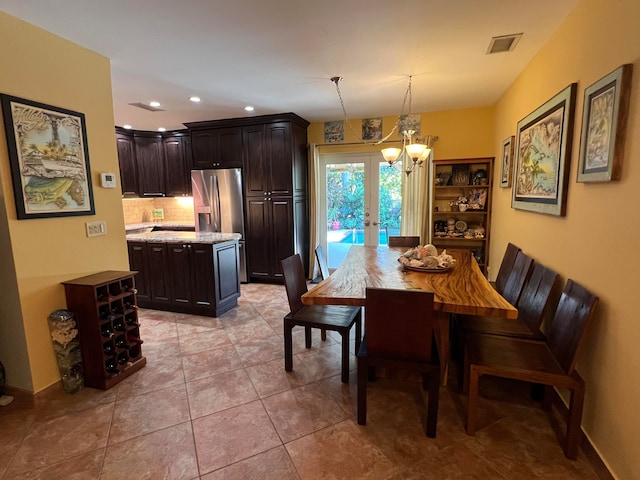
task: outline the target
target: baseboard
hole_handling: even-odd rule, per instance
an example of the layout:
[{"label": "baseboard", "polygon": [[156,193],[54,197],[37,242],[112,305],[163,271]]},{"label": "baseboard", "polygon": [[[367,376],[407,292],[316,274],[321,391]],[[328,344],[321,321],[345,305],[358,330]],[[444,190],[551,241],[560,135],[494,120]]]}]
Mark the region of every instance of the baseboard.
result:
[{"label": "baseboard", "polygon": [[[595,472],[601,480],[616,480],[607,467],[583,430],[580,447],[592,466]],[[566,423],[568,416],[568,406],[566,405],[556,389],[552,389],[553,393],[552,402]]]}]

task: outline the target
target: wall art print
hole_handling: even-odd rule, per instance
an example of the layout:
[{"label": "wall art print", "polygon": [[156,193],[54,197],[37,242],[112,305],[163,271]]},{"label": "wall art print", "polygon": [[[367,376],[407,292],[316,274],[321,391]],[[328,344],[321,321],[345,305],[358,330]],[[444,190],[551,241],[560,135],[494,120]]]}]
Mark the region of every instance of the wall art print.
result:
[{"label": "wall art print", "polygon": [[80,113],[3,94],[1,98],[17,215],[18,219],[40,218],[95,214],[84,115]]},{"label": "wall art print", "polygon": [[566,202],[573,130],[575,101],[577,84],[573,83],[561,91],[519,122],[517,127],[515,159],[513,178],[512,199],[512,208],[559,216],[564,216],[566,212]]},{"label": "wall art print", "polygon": [[500,186],[503,188],[507,188],[511,186],[511,182],[513,162],[513,157],[515,140],[515,136],[511,136],[503,141],[502,148],[501,174],[500,179]]},{"label": "wall art print", "polygon": [[577,182],[605,182],[620,179],[623,157],[633,64],[625,64],[585,89],[583,107],[579,162],[577,176]]},{"label": "wall art print", "polygon": [[324,133],[325,143],[333,143],[340,142],[344,141],[344,121],[331,121],[329,122],[325,122],[324,127]]},{"label": "wall art print", "polygon": [[379,118],[370,118],[362,120],[362,139],[368,141],[376,141],[382,139],[382,118],[378,117]]}]

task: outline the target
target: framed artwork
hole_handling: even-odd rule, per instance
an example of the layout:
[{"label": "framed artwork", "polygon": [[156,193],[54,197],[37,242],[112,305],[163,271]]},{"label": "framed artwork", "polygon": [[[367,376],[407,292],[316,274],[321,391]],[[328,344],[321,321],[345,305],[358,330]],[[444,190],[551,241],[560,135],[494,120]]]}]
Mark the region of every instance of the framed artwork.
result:
[{"label": "framed artwork", "polygon": [[459,165],[453,165],[452,168],[452,182],[451,180],[452,185],[460,186],[461,185],[470,185],[470,172],[469,165],[463,164]]},{"label": "framed artwork", "polygon": [[399,116],[398,121],[398,136],[403,137],[403,132],[411,130],[413,131],[412,136],[420,136],[421,124],[421,114],[405,114]]},{"label": "framed artwork", "polygon": [[9,156],[17,215],[18,219],[44,218],[95,214],[84,114],[7,95],[0,95],[1,99]]},{"label": "framed artwork", "polygon": [[623,157],[633,64],[625,64],[588,87],[585,91],[584,97],[579,161],[577,177],[577,182],[605,182],[620,179]]},{"label": "framed artwork", "polygon": [[376,141],[382,139],[382,118],[371,118],[367,119],[362,119],[362,140],[372,140]]},{"label": "framed artwork", "polygon": [[324,129],[325,143],[333,143],[340,142],[344,141],[344,121],[332,121],[324,123]]},{"label": "framed artwork", "polygon": [[577,84],[573,83],[557,94],[517,123],[517,129],[512,191],[512,208],[559,216],[564,216],[566,212],[566,202],[573,130],[574,113]]},{"label": "framed artwork", "polygon": [[511,181],[513,161],[513,157],[515,138],[513,135],[503,141],[502,150],[501,175],[500,180],[500,187],[507,188],[511,186]]}]

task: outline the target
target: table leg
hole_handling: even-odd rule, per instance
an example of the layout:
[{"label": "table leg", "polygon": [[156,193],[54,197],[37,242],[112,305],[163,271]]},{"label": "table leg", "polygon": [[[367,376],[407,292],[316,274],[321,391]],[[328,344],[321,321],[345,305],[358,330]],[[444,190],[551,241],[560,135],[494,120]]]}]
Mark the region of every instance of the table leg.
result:
[{"label": "table leg", "polygon": [[446,386],[448,377],[448,367],[450,348],[450,315],[444,312],[436,311],[435,314],[435,321],[434,326],[440,361],[441,373],[441,385]]}]

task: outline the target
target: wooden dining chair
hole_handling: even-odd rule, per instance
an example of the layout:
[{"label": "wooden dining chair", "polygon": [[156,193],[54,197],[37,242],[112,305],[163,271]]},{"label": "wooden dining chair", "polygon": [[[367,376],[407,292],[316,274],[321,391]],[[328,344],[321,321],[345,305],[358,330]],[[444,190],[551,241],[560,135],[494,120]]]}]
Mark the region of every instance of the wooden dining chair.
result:
[{"label": "wooden dining chair", "polygon": [[284,318],[283,326],[284,330],[285,371],[293,371],[293,356],[292,329],[296,326],[302,326],[305,330],[305,348],[311,348],[312,344],[311,328],[318,328],[338,332],[342,338],[342,359],[341,378],[343,383],[349,383],[349,337],[351,328],[355,323],[355,339],[356,353],[360,347],[362,332],[362,316],[360,307],[342,306],[304,305],[301,299],[302,295],[307,292],[307,284],[305,278],[304,267],[300,255],[296,254],[281,261],[281,264],[290,311]]},{"label": "wooden dining chair", "polygon": [[388,236],[388,247],[416,247],[420,245],[420,236]]},{"label": "wooden dining chair", "polygon": [[517,306],[520,297],[531,272],[534,263],[533,259],[520,250],[517,254],[511,270],[502,290],[500,293],[508,302],[515,306]]},{"label": "wooden dining chair", "polygon": [[510,274],[517,255],[522,250],[512,243],[508,243],[497,275],[495,281],[493,284],[496,289],[500,293],[502,293]]},{"label": "wooden dining chair", "polygon": [[565,455],[570,459],[576,459],[580,438],[580,429],[585,389],[585,382],[575,370],[576,357],[583,342],[599,298],[570,278],[565,286],[545,341],[481,334],[470,332],[465,336],[465,366],[466,374],[465,389],[468,393],[467,422],[466,430],[469,435],[474,435],[477,427],[477,413],[479,380],[482,375],[494,376],[537,383],[545,385],[543,401],[543,406],[548,409],[551,405],[551,391],[553,386],[570,390],[569,410],[564,448]]},{"label": "wooden dining chair", "polygon": [[[329,277],[330,274],[329,267],[323,252],[322,246],[318,245],[315,249],[315,254],[320,274],[321,280],[324,280]],[[326,341],[327,336],[326,329],[321,329],[321,340]]]},{"label": "wooden dining chair", "polygon": [[371,367],[380,366],[412,370],[421,373],[423,381],[423,388],[428,391],[427,414],[424,428],[427,437],[435,437],[436,431],[439,398],[440,368],[433,330],[434,315],[433,306],[433,292],[426,291],[367,288],[365,309],[366,321],[366,333],[358,353],[357,422],[365,426],[367,418],[367,385]]},{"label": "wooden dining chair", "polygon": [[542,322],[548,314],[554,298],[557,300],[560,287],[560,278],[557,272],[539,263],[534,263],[532,272],[524,288],[517,304],[518,316],[516,320],[497,317],[457,316],[459,328],[464,332],[472,332],[521,338],[544,339],[544,334],[541,330]]}]

